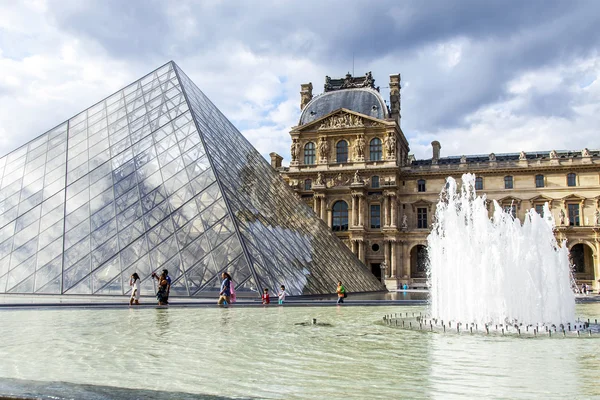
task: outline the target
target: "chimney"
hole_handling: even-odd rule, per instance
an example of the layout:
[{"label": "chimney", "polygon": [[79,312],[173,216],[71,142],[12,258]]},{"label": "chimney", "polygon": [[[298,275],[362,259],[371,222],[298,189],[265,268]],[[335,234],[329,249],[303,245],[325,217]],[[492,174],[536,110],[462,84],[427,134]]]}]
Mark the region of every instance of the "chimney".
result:
[{"label": "chimney", "polygon": [[389,85],[390,89],[390,110],[391,114],[390,117],[398,122],[400,126],[400,98],[400,91],[401,87],[400,84],[401,78],[400,74],[391,74],[390,77],[390,81]]},{"label": "chimney", "polygon": [[313,87],[311,82],[307,84],[301,84],[301,102],[300,107],[302,111],[308,103],[313,97],[312,91]]},{"label": "chimney", "polygon": [[432,164],[437,164],[440,157],[440,153],[441,145],[438,141],[434,141],[431,143],[433,151],[432,158]]},{"label": "chimney", "polygon": [[276,169],[280,168],[282,165],[282,163],[283,157],[274,152],[271,152],[270,154],[271,162],[271,166]]}]

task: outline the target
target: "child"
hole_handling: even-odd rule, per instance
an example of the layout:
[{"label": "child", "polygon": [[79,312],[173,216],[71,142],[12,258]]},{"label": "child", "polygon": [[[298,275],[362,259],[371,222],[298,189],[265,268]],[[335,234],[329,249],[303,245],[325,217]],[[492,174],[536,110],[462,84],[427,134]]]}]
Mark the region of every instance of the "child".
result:
[{"label": "child", "polygon": [[262,303],[263,305],[267,305],[270,304],[270,298],[267,287],[266,289],[265,287],[262,297]]},{"label": "child", "polygon": [[140,291],[140,279],[138,274],[137,273],[133,273],[130,278],[130,285],[132,288],[132,292],[129,304],[132,305],[134,304],[139,305]]},{"label": "child", "polygon": [[278,294],[278,303],[279,305],[283,305],[286,297],[285,286],[283,285],[281,285],[281,290]]}]

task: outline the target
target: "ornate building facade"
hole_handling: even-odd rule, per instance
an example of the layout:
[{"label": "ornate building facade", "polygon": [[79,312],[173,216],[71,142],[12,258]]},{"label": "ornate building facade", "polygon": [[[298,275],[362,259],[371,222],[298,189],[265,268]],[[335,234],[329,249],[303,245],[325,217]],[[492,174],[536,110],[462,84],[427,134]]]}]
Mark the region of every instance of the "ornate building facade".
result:
[{"label": "ornate building facade", "polygon": [[406,283],[411,287],[424,287],[426,283],[426,242],[433,220],[437,200],[448,176],[459,178],[465,173],[475,173],[477,189],[522,220],[529,209],[534,208],[539,212],[547,201],[556,221],[556,235],[559,240],[566,239],[571,253],[577,284],[587,283],[597,289],[600,277],[600,151],[549,151],[441,157],[441,144],[436,141],[432,142],[432,158],[418,161],[409,152],[409,144],[401,128],[400,101],[400,74],[389,75],[390,99],[388,108],[370,72],[364,76],[333,79],[327,76],[323,94],[313,97],[311,83],[301,85],[301,114],[299,124],[291,130],[291,161],[289,167],[281,167],[282,157],[271,152],[271,163],[295,191],[356,255],[374,275],[383,280],[391,291]]}]

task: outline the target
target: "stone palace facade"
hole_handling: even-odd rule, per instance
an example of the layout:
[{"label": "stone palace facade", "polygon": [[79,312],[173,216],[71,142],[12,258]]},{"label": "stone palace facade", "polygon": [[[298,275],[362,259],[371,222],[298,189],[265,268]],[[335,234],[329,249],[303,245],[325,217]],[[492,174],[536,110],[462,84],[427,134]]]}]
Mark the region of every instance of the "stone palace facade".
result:
[{"label": "stone palace facade", "polygon": [[393,290],[406,283],[411,287],[424,287],[426,283],[426,241],[433,222],[437,200],[448,176],[459,178],[465,173],[475,173],[477,189],[491,200],[496,200],[516,217],[522,220],[529,209],[534,208],[539,212],[547,201],[556,221],[556,235],[559,240],[566,239],[571,253],[577,284],[587,283],[597,289],[600,270],[598,256],[600,249],[600,151],[547,151],[441,157],[441,144],[436,141],[432,142],[432,158],[418,161],[410,153],[409,144],[401,128],[400,101],[400,74],[390,75],[390,93],[389,106],[385,103],[371,74],[360,77],[347,76],[341,79],[327,77],[323,94],[313,96],[311,83],[301,85],[301,114],[299,124],[291,130],[291,160],[289,168],[281,165],[282,157],[271,152],[271,165],[281,173],[284,179],[296,192],[357,256],[373,274],[384,281],[388,289]]}]

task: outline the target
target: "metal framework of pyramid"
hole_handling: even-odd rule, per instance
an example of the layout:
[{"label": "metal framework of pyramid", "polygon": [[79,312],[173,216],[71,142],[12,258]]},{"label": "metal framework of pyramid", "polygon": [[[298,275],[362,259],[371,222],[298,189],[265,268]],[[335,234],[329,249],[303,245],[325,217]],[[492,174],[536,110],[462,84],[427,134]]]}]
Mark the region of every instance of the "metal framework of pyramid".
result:
[{"label": "metal framework of pyramid", "polygon": [[220,272],[227,271],[232,275],[238,291],[254,292],[266,288],[273,290],[284,284],[290,295],[307,295],[333,293],[338,280],[343,280],[349,292],[383,291],[383,286],[313,212],[290,189],[266,161],[181,70],[173,61],[160,68],[0,159],[0,293],[122,295],[130,291],[129,278],[134,271],[141,275],[143,295],[154,293],[153,271],[168,269],[172,279],[171,294],[177,296],[204,296],[218,289]]}]

